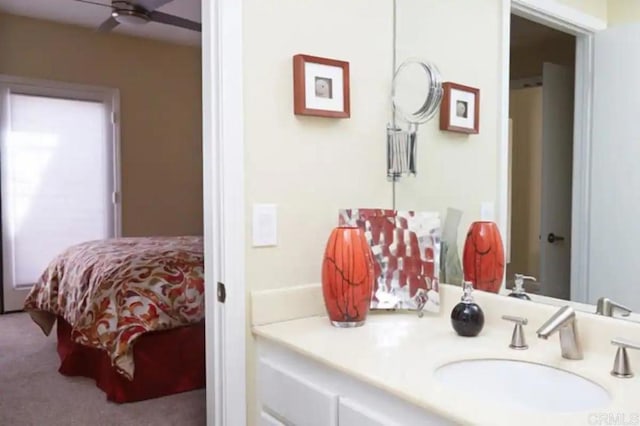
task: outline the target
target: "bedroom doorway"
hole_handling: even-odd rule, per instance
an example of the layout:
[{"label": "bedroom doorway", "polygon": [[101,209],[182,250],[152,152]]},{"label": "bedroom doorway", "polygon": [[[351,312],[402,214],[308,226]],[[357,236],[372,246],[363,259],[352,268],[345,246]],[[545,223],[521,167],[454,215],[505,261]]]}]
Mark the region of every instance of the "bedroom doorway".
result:
[{"label": "bedroom doorway", "polygon": [[[206,409],[208,425],[246,424],[246,318],[244,270],[244,172],[242,66],[242,3],[235,0],[125,0],[117,3],[142,3],[167,14],[202,22],[202,34],[157,23],[115,26],[110,16],[111,1],[73,2],[66,0],[49,0],[45,2],[24,2],[17,0],[0,0],[0,26],[5,37],[0,45],[0,73],[58,81],[117,87],[121,92],[122,182],[122,236],[131,236],[204,234],[206,299]],[[13,318],[28,319],[28,313],[1,315],[0,333],[13,328],[8,322]],[[226,300],[219,300],[217,294],[218,282],[226,287]],[[25,385],[18,389],[32,399],[34,393]],[[134,405],[114,408],[121,415]],[[11,413],[0,409],[0,423]],[[0,371],[13,372],[14,363]],[[200,405],[204,395],[200,394],[195,398]],[[97,28],[111,29],[107,35]],[[55,355],[55,349],[48,352],[47,356]]]},{"label": "bedroom doorway", "polygon": [[119,127],[115,119],[118,107],[118,90],[4,76],[0,76],[0,154],[2,222],[3,312],[22,311],[25,297],[51,259],[67,247],[82,242],[120,236],[119,169]]}]

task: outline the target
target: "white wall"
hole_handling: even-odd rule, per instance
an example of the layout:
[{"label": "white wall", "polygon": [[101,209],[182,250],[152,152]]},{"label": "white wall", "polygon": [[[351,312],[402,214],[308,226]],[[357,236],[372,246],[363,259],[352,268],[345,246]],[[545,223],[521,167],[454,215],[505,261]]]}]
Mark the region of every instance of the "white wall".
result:
[{"label": "white wall", "polygon": [[[318,281],[324,244],[332,228],[337,225],[338,208],[357,206],[390,207],[392,190],[385,179],[385,127],[390,115],[390,93],[392,69],[392,1],[372,2],[364,0],[339,1],[261,0],[245,0],[244,64],[246,168],[247,236],[247,280],[251,289],[262,289]],[[295,116],[293,112],[292,56],[301,53],[349,61],[351,74],[351,119],[341,119]],[[276,248],[258,249],[251,247],[251,204],[260,202],[276,203],[279,208],[279,244]]]},{"label": "white wall", "polygon": [[[345,0],[244,0],[244,77],[247,245],[246,252],[248,291],[319,282],[324,246],[332,228],[337,225],[337,209],[345,207],[391,207],[391,188],[386,179],[385,128],[390,116],[390,97],[392,73],[392,1]],[[292,56],[299,53],[350,61],[351,78],[351,119],[336,119],[294,116],[293,111],[293,93]],[[262,202],[278,204],[278,246],[273,248],[251,248],[251,205]],[[248,332],[247,358],[248,368],[249,419],[255,422],[255,350],[252,337]]]},{"label": "white wall", "polygon": [[637,124],[640,101],[637,95],[640,91],[637,77],[640,73],[640,22],[632,25],[617,26],[596,37],[594,112],[594,123],[591,160],[592,173],[591,178],[590,221],[588,302],[593,303],[600,297],[606,296],[625,304],[635,311],[640,311],[640,293],[637,289],[637,243],[640,239],[640,221],[637,216],[640,211],[640,198],[637,193],[640,186],[640,170],[637,162],[640,157],[640,129]]},{"label": "white wall", "polygon": [[472,2],[465,0],[397,0],[397,28],[398,64],[410,57],[422,57],[436,64],[440,70],[444,80],[480,88],[480,133],[476,135],[439,131],[439,115],[418,130],[418,175],[414,178],[404,178],[397,185],[397,209],[407,209],[440,211],[444,215],[447,207],[455,207],[464,211],[459,231],[460,245],[470,223],[480,218],[480,205],[485,201],[495,203],[497,195],[498,109],[499,80],[501,72],[499,49],[501,37],[501,2],[496,0],[477,0]]}]

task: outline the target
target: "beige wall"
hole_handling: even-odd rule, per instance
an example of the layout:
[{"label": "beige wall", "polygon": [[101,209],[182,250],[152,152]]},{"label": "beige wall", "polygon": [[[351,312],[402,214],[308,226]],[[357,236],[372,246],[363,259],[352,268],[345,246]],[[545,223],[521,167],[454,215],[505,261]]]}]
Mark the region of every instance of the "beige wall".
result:
[{"label": "beige wall", "polygon": [[[555,0],[559,3],[565,4],[565,5],[602,20],[607,21],[607,0]],[[614,1],[619,1],[617,0],[609,0],[609,2]]]},{"label": "beige wall", "polygon": [[640,2],[637,0],[555,0],[561,3],[608,22],[608,26],[640,21]]},{"label": "beige wall", "polygon": [[[318,281],[324,245],[331,229],[336,226],[338,209],[353,206],[390,207],[392,190],[385,179],[385,126],[389,119],[392,66],[392,1],[384,1],[373,4],[366,0],[341,1],[259,0],[245,0],[244,35],[245,147],[247,222],[247,282],[250,289],[263,289]],[[293,114],[292,56],[301,53],[350,61],[351,78],[351,119],[336,119],[297,116]],[[274,248],[251,248],[251,210],[252,204],[262,202],[278,204],[278,246]]]},{"label": "beige wall", "polygon": [[512,279],[514,272],[539,277],[540,249],[539,241],[541,213],[542,129],[542,87],[510,90],[510,117],[512,121],[512,152],[511,261],[507,268],[507,279]]},{"label": "beige wall", "polygon": [[409,57],[422,57],[437,65],[445,81],[451,81],[480,89],[480,133],[476,135],[439,131],[439,114],[429,123],[420,126],[418,133],[418,173],[416,177],[403,179],[397,184],[397,207],[401,209],[428,210],[440,211],[443,216],[448,206],[464,211],[458,235],[461,243],[471,222],[480,218],[481,202],[495,203],[497,194],[498,110],[499,77],[501,72],[499,49],[501,37],[501,2],[496,0],[477,0],[472,2],[464,0],[421,0],[397,0],[397,41],[398,63]]},{"label": "beige wall", "polygon": [[0,13],[0,73],[19,76],[120,88],[121,104],[121,160],[123,223],[124,236],[196,234],[202,233],[202,181],[200,49],[112,34],[106,35],[84,28],[13,16]]},{"label": "beige wall", "polygon": [[511,48],[510,67],[510,80],[533,77],[542,77],[543,62],[550,62],[559,65],[568,66],[575,69],[576,38],[571,36],[563,36],[558,38],[531,45],[520,46]]},{"label": "beige wall", "polygon": [[[391,207],[391,188],[386,179],[385,127],[390,117],[390,96],[392,72],[392,1],[345,0],[244,0],[244,77],[247,246],[246,251],[246,281],[248,291],[318,282],[325,243],[332,228],[337,225],[337,209],[354,206]],[[294,116],[293,111],[292,56],[299,53],[350,61],[351,78],[351,119],[336,119]],[[273,248],[251,248],[251,206],[261,202],[278,204],[278,246]],[[247,353],[249,405],[249,419],[254,422],[255,410],[255,349],[249,333]]]},{"label": "beige wall", "polygon": [[611,26],[640,21],[640,2],[637,0],[608,0],[607,4],[608,10],[608,24]]},{"label": "beige wall", "polygon": [[608,26],[640,21],[640,2],[637,0],[555,0],[561,3],[608,22]]}]

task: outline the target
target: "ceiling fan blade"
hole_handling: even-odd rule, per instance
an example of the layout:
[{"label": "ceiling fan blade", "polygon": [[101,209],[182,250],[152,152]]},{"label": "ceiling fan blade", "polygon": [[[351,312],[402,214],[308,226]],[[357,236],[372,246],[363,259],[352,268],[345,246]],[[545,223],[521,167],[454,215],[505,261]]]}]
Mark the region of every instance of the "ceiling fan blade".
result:
[{"label": "ceiling fan blade", "polygon": [[150,13],[151,21],[166,24],[183,28],[195,31],[201,32],[202,25],[200,23],[183,18],[160,12],[154,11]]},{"label": "ceiling fan blade", "polygon": [[111,4],[107,4],[96,2],[85,0],[74,0],[77,2],[101,6],[110,8],[111,9],[113,8]]},{"label": "ceiling fan blade", "polygon": [[168,3],[169,3],[174,0],[136,0],[132,2],[137,6],[141,7],[146,10],[149,11],[153,11],[163,6]]},{"label": "ceiling fan blade", "polygon": [[103,22],[98,29],[98,32],[108,32],[110,31],[119,25],[118,21],[117,21],[112,17],[110,17],[110,18]]}]

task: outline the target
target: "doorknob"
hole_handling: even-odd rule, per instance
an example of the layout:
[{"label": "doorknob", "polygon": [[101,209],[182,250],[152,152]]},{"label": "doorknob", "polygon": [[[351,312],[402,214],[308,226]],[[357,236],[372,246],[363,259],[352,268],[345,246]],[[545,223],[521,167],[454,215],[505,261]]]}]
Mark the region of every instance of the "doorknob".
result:
[{"label": "doorknob", "polygon": [[564,241],[565,239],[564,237],[555,235],[554,233],[549,233],[547,239],[548,242],[553,244],[554,243],[560,241]]}]

